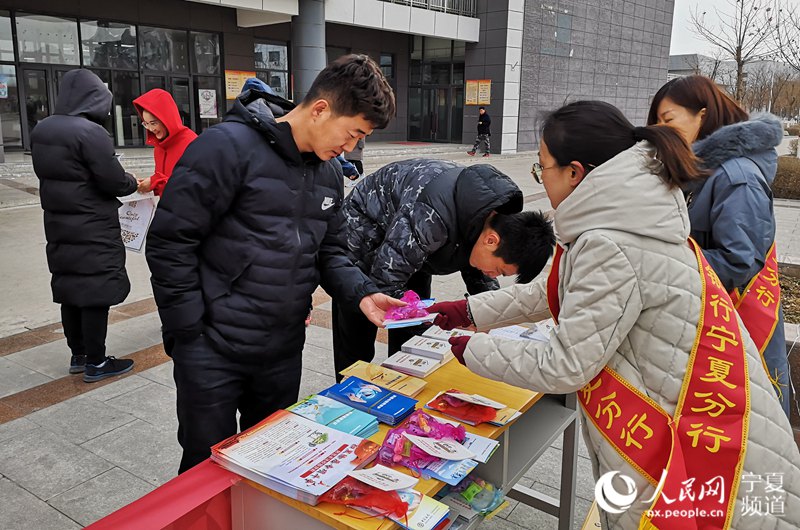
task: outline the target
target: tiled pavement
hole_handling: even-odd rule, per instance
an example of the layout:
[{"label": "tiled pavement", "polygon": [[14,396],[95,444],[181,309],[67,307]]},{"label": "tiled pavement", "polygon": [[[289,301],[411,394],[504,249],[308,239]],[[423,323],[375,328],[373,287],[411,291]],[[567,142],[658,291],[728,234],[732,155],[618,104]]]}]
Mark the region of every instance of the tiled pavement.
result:
[{"label": "tiled pavement", "polygon": [[[108,347],[110,354],[136,359],[135,371],[126,376],[89,385],[66,373],[68,354],[58,320],[57,306],[49,302],[48,276],[43,256],[40,210],[31,207],[0,211],[0,294],[0,451],[0,529],[70,529],[85,526],[146,493],[175,476],[181,450],[176,442],[175,393],[171,372],[172,365],[161,349],[158,317],[151,297],[146,266],[141,255],[129,255],[128,268],[133,287],[129,302],[112,310]],[[315,298],[312,326],[307,329],[301,396],[316,392],[334,383],[331,349],[329,300],[321,291]],[[512,501],[510,507],[480,528],[499,530],[544,529],[557,527],[555,518]],[[800,263],[800,239],[796,239],[800,222],[800,208],[778,200],[776,212],[781,260]],[[529,177],[530,157],[493,157],[490,162],[514,177],[526,195],[526,209],[549,209],[541,188]],[[521,483],[557,497],[561,449],[558,440],[526,474]],[[593,498],[594,483],[585,446],[581,440],[577,473],[576,529],[580,527]],[[457,274],[434,280],[434,295],[441,299],[460,298],[464,288]],[[385,345],[378,344],[378,359],[385,358]],[[466,163],[466,157],[448,156]]]}]

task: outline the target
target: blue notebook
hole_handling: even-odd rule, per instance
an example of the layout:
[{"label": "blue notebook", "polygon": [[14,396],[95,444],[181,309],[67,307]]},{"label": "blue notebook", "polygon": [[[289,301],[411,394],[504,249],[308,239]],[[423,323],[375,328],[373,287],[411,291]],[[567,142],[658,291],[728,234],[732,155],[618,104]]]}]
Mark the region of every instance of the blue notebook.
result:
[{"label": "blue notebook", "polygon": [[413,412],[417,404],[416,400],[388,390],[356,377],[349,377],[339,384],[333,386],[321,392],[320,395],[328,397],[373,415],[381,422],[391,425],[395,425]]},{"label": "blue notebook", "polygon": [[312,395],[287,408],[288,411],[334,429],[361,437],[368,437],[378,431],[378,422],[374,416],[356,409],[348,405],[320,395]]}]

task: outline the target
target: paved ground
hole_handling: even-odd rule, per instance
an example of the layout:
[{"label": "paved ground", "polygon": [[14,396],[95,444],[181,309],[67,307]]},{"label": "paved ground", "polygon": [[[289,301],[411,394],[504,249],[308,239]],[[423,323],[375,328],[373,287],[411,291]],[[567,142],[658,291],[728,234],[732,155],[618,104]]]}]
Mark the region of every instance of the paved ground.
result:
[{"label": "paved ground", "polygon": [[[69,354],[59,324],[58,307],[51,302],[36,181],[23,154],[11,154],[0,168],[0,385],[0,523],[2,529],[78,529],[125,505],[175,476],[180,452],[175,438],[174,387],[171,363],[161,350],[159,325],[143,255],[128,253],[128,268],[133,290],[124,304],[112,310],[108,344],[109,354],[136,359],[136,370],[125,377],[90,385],[67,373]],[[525,194],[527,209],[550,209],[542,188],[529,175],[532,155],[494,156],[487,160],[470,158],[453,146],[428,147],[375,144],[368,146],[366,164],[368,172],[393,159],[426,155],[468,163],[489,162],[513,177]],[[314,319],[307,333],[301,394],[313,393],[334,383],[331,348],[329,300],[321,290],[315,297]],[[800,238],[796,237],[800,222],[800,207],[782,201],[775,210],[779,225],[778,244],[782,251],[781,260],[800,263]],[[555,528],[555,518],[513,502],[511,507],[481,528],[507,530]],[[524,477],[523,483],[557,497],[561,443],[554,444]],[[593,499],[593,480],[585,448],[581,445],[578,471],[577,529]],[[434,295],[443,300],[460,297],[464,289],[457,274],[434,280]],[[123,160],[127,167],[144,175],[152,167],[149,150],[129,150]],[[380,344],[378,357],[385,357],[385,346]]]}]

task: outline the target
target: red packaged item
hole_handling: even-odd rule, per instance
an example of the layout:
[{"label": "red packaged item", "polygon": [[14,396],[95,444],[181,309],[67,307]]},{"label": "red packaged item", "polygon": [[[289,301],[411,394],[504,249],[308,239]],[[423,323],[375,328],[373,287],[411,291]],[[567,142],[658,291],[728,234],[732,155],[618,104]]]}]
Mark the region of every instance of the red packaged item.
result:
[{"label": "red packaged item", "polygon": [[341,505],[365,508],[378,514],[380,516],[392,516],[396,518],[401,518],[406,516],[409,507],[407,502],[403,501],[396,491],[384,491],[360,481],[348,475],[320,497],[320,502],[328,502]]},{"label": "red packaged item", "polygon": [[[442,393],[433,400],[428,403],[427,407],[442,413],[453,418],[471,425],[477,425],[477,424],[494,420],[497,413],[497,409],[485,405],[481,405],[470,403],[444,393]],[[452,389],[447,392],[461,393],[459,390]]]}]

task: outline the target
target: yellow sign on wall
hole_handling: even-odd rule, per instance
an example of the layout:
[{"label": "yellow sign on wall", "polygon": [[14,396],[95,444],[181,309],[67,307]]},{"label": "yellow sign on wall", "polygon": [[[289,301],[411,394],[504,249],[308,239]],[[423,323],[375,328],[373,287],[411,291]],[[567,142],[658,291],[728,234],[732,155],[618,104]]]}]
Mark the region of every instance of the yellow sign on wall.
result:
[{"label": "yellow sign on wall", "polygon": [[225,70],[226,99],[235,99],[239,94],[246,80],[252,77],[256,77],[256,71]]},{"label": "yellow sign on wall", "polygon": [[491,101],[491,80],[485,79],[483,80],[467,80],[465,90],[465,105],[489,105]]},{"label": "yellow sign on wall", "polygon": [[466,80],[465,97],[465,105],[478,105],[478,80]]}]

